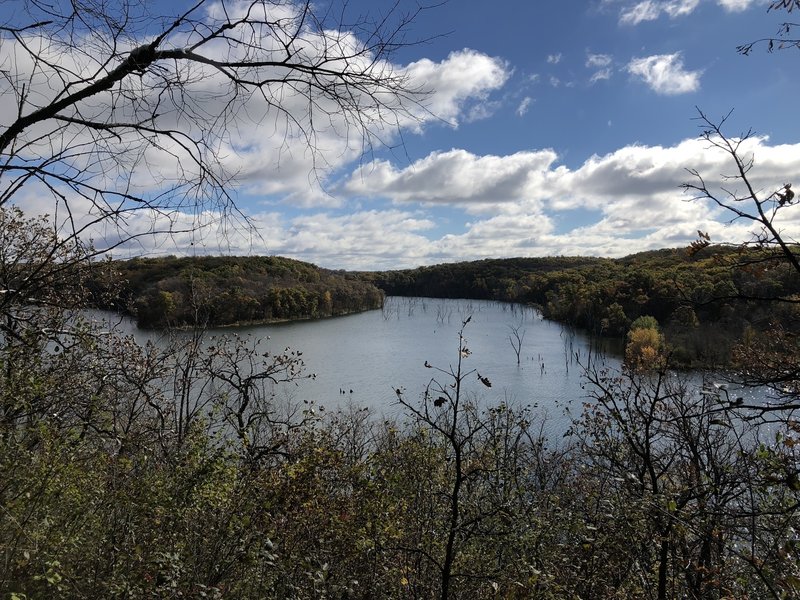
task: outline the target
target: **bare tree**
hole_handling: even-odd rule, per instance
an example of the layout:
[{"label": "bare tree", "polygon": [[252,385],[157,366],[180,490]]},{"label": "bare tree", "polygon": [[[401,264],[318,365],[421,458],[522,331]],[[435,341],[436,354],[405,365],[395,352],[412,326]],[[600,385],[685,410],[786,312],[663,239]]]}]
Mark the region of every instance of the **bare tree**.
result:
[{"label": "bare tree", "polygon": [[[773,52],[775,49],[800,48],[800,38],[797,38],[793,33],[800,24],[792,22],[783,22],[780,26],[776,36],[763,38],[737,46],[737,51],[744,55],[749,55],[755,46],[766,44],[768,52]],[[789,13],[796,9],[800,9],[800,0],[773,0],[768,7],[768,11],[783,10]]]},{"label": "bare tree", "polygon": [[[234,174],[226,163],[238,149],[238,136],[259,124],[276,141],[285,159],[293,152],[305,153],[315,168],[322,157],[319,139],[321,131],[345,140],[353,156],[394,140],[394,131],[420,117],[424,92],[414,87],[406,73],[389,60],[393,52],[407,45],[406,30],[423,5],[402,13],[398,2],[378,18],[349,19],[345,2],[338,13],[333,6],[321,9],[309,0],[195,0],[180,14],[162,15],[158,4],[133,0],[111,3],[100,0],[11,0],[4,4],[5,21],[0,23],[0,185],[0,205],[22,204],[22,189],[52,197],[52,212],[76,234],[91,224],[123,225],[132,212],[146,212],[154,224],[165,217],[173,225],[180,212],[242,218],[227,188]],[[133,233],[123,228],[125,240]]]},{"label": "bare tree", "polygon": [[[764,192],[757,187],[751,174],[754,164],[754,156],[746,151],[745,145],[755,135],[751,129],[737,137],[729,137],[723,131],[730,114],[716,123],[698,109],[700,125],[702,129],[701,138],[707,142],[710,148],[720,150],[730,157],[733,168],[732,173],[721,175],[725,184],[717,188],[708,184],[703,175],[695,169],[688,170],[695,180],[681,186],[694,195],[695,200],[708,201],[725,210],[731,217],[731,221],[743,221],[752,223],[756,229],[752,239],[746,242],[745,246],[756,247],[764,252],[758,260],[785,262],[800,275],[800,246],[782,233],[777,219],[782,212],[798,205],[791,183],[787,182]],[[696,249],[708,245],[710,238],[705,232],[699,232],[700,238],[692,245]]]},{"label": "bare tree", "polygon": [[520,362],[520,356],[522,344],[525,336],[526,330],[522,329],[522,324],[518,324],[514,325],[509,325],[509,332],[508,339],[516,355],[517,363],[519,366]]},{"label": "bare tree", "polygon": [[[774,303],[776,310],[794,311],[800,301],[796,292],[800,283],[800,246],[784,229],[789,211],[796,210],[798,202],[790,182],[783,182],[765,190],[757,184],[752,170],[756,161],[753,154],[747,151],[747,142],[755,135],[751,129],[737,137],[730,137],[723,131],[730,114],[716,123],[701,111],[698,118],[703,128],[701,136],[711,148],[720,150],[729,156],[733,169],[732,173],[722,175],[723,185],[713,186],[695,169],[688,170],[695,180],[682,186],[694,194],[695,200],[709,202],[726,211],[733,221],[749,222],[754,226],[752,239],[739,244],[743,251],[729,259],[728,266],[733,269],[754,274],[755,284],[732,291],[730,297],[714,297],[715,302],[728,299]],[[768,386],[780,401],[774,404],[757,403],[743,407],[765,414],[775,411],[782,413],[800,407],[800,358],[797,351],[796,329],[788,331],[781,325],[767,323],[768,335],[752,336],[733,352],[739,368],[739,382],[759,386]],[[766,286],[758,284],[759,275],[767,272],[786,281],[788,293],[778,293]],[[691,246],[695,252],[710,244],[710,236],[700,230],[700,237]],[[795,321],[793,316],[784,322]]]},{"label": "bare tree", "polygon": [[613,476],[616,482],[607,497],[621,506],[611,514],[622,515],[626,524],[635,524],[623,548],[614,551],[630,560],[630,576],[639,578],[651,597],[719,598],[724,596],[791,597],[796,590],[793,580],[798,565],[784,552],[771,550],[782,547],[794,532],[786,525],[797,517],[797,474],[793,432],[788,430],[789,444],[764,442],[774,434],[737,407],[731,408],[723,387],[708,385],[697,391],[692,383],[664,369],[646,372],[624,369],[620,371],[586,369],[590,401],[576,429],[589,471]]},{"label": "bare tree", "polygon": [[465,381],[473,375],[486,387],[491,387],[491,382],[474,369],[468,370],[463,363],[471,354],[463,333],[472,316],[468,316],[462,323],[458,333],[458,358],[455,365],[445,369],[431,365],[426,360],[425,367],[432,369],[444,377],[444,382],[432,378],[427,387],[420,406],[407,399],[400,387],[396,391],[399,404],[421,425],[428,430],[446,448],[449,475],[447,484],[449,488],[444,492],[446,505],[443,527],[446,537],[441,557],[426,556],[437,568],[441,584],[439,597],[443,600],[449,600],[457,577],[456,562],[462,545],[472,534],[475,524],[487,516],[486,514],[468,515],[464,505],[468,486],[480,470],[470,468],[471,452],[479,435],[486,427],[473,403],[468,400],[464,387]]}]

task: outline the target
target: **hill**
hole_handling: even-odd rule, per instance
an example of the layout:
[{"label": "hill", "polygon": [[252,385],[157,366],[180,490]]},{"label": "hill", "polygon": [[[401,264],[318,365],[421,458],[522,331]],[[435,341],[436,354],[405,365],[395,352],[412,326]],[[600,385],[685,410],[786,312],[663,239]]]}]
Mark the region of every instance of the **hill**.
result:
[{"label": "hill", "polygon": [[556,257],[489,259],[379,272],[350,272],[326,270],[305,262],[279,257],[209,257],[136,259],[112,263],[120,283],[113,303],[135,316],[140,327],[151,328],[194,325],[220,326],[330,317],[382,307],[384,295],[484,299],[531,304],[539,307],[547,318],[603,336],[623,337],[633,321],[642,316],[654,316],[672,346],[674,362],[692,366],[723,365],[729,363],[731,346],[749,331],[765,330],[777,324],[792,330],[799,321],[794,302],[785,302],[800,293],[800,281],[788,265],[762,260],[758,250],[712,245],[701,250],[667,249],[638,253],[617,259],[586,257]]},{"label": "hill", "polygon": [[490,259],[359,275],[391,295],[487,299],[537,305],[546,317],[600,335],[620,337],[626,335],[630,323],[642,316],[652,316],[657,320],[674,349],[674,361],[699,366],[727,364],[731,345],[749,330],[764,330],[776,324],[795,329],[798,322],[795,303],[785,301],[800,294],[800,280],[788,264],[765,259],[766,254],[759,250],[725,246],[710,246],[697,251],[681,248],[642,252],[617,259],[573,257]]},{"label": "hill", "polygon": [[161,258],[140,258],[124,261],[115,261],[112,266],[120,282],[113,303],[135,317],[139,326],[145,328],[159,328],[169,326],[187,326],[197,324],[212,326],[259,323],[327,317],[380,308],[383,301],[383,293],[373,285],[347,273],[323,269],[309,263],[280,257],[165,257]]}]

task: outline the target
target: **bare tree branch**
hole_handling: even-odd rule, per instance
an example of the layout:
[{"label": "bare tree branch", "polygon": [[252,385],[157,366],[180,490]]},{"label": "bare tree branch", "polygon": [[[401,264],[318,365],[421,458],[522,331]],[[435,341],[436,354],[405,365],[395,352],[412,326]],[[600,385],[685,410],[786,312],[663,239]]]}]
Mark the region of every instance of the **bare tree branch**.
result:
[{"label": "bare tree branch", "polygon": [[331,6],[321,11],[308,0],[297,2],[290,0],[198,0],[177,16],[158,16],[149,5],[129,0],[112,5],[96,0],[13,0],[19,9],[0,26],[0,98],[6,97],[0,128],[0,206],[16,201],[24,187],[36,186],[50,194],[56,206],[87,206],[113,223],[130,208],[147,209],[163,214],[214,212],[246,221],[229,191],[236,174],[228,167],[229,154],[237,152],[237,132],[269,123],[278,146],[290,153],[300,139],[314,171],[326,165],[320,135],[336,134],[354,153],[369,153],[375,144],[393,145],[401,127],[413,124],[424,112],[425,91],[413,85],[405,71],[391,62],[392,53],[412,43],[406,37],[409,25],[426,6],[420,4],[406,14],[397,2],[378,18],[347,19],[346,3],[337,16]]},{"label": "bare tree branch", "polygon": [[[771,53],[775,50],[781,50],[791,48],[795,48],[800,49],[800,38],[793,37],[793,32],[797,29],[800,24],[791,22],[785,22],[781,24],[775,37],[765,37],[737,46],[737,52],[746,56],[750,54],[756,46],[767,45],[767,51]],[[769,11],[784,10],[789,13],[796,9],[800,8],[800,2],[797,0],[773,0],[767,10]]]},{"label": "bare tree branch", "polygon": [[[707,142],[710,148],[720,150],[729,156],[734,166],[734,174],[721,174],[722,179],[742,189],[722,187],[718,190],[711,187],[697,170],[688,169],[695,181],[683,184],[682,188],[693,194],[695,200],[708,201],[733,215],[731,221],[744,220],[754,223],[759,229],[747,244],[768,252],[774,250],[771,259],[788,263],[796,273],[800,276],[800,248],[796,242],[783,235],[775,219],[783,211],[793,208],[797,203],[791,182],[771,191],[763,192],[755,188],[750,173],[754,163],[754,156],[743,152],[743,146],[754,134],[752,129],[735,138],[727,136],[723,131],[730,113],[716,123],[698,108],[698,120],[702,129],[701,138]],[[758,257],[762,262],[765,257]]]}]

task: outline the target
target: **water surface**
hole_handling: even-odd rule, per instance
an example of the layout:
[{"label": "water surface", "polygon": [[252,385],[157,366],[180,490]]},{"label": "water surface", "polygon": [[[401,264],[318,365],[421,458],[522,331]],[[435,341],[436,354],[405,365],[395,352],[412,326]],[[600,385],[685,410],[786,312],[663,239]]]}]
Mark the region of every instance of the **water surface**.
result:
[{"label": "water surface", "polygon": [[[445,385],[451,382],[446,376],[424,366],[425,362],[445,370],[457,365],[459,340],[458,332],[465,320],[470,317],[463,334],[471,354],[464,360],[463,369],[477,371],[466,379],[465,391],[488,403],[507,401],[533,406],[554,421],[563,421],[564,408],[571,405],[579,410],[586,393],[582,388],[582,365],[591,358],[613,367],[620,366],[618,356],[594,352],[587,336],[546,320],[533,308],[490,301],[389,297],[383,309],[329,319],[215,330],[211,333],[236,333],[262,339],[264,350],[279,352],[288,347],[302,352],[308,373],[314,373],[316,378],[301,381],[280,391],[298,401],[308,401],[332,409],[347,403],[368,407],[390,418],[399,413],[395,389],[401,388],[408,399],[415,401],[421,398],[430,379],[435,376]],[[513,326],[518,328],[522,341],[519,366],[510,338]],[[157,333],[136,330],[134,334],[140,341],[159,337]],[[491,388],[480,385],[478,373],[493,383]]]}]

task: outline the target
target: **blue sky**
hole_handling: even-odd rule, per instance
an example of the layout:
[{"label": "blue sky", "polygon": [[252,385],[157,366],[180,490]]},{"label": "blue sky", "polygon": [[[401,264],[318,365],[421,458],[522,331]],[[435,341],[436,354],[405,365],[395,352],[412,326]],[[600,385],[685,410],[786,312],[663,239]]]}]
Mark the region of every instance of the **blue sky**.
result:
[{"label": "blue sky", "polygon": [[[410,39],[428,40],[402,48],[392,59],[392,65],[426,88],[428,113],[387,135],[394,148],[375,147],[363,156],[329,130],[319,136],[315,167],[305,149],[275,135],[263,118],[234,124],[224,163],[237,177],[231,188],[241,210],[253,219],[258,234],[235,228],[214,229],[146,241],[118,250],[116,256],[188,253],[278,254],[306,260],[331,268],[382,269],[491,257],[565,255],[619,256],[642,250],[687,245],[701,228],[717,242],[749,240],[750,230],[707,204],[690,201],[679,186],[690,179],[686,168],[696,168],[715,186],[731,166],[699,140],[696,106],[716,120],[734,110],[725,131],[732,137],[751,128],[758,134],[746,148],[755,157],[754,181],[768,194],[800,172],[800,121],[796,117],[800,55],[796,49],[770,53],[758,46],[749,57],[737,54],[736,45],[775,33],[787,14],[768,11],[762,0],[591,0],[583,2],[453,0],[420,13],[408,32]],[[391,8],[392,2],[359,0],[349,4],[349,12],[377,15]],[[781,227],[788,238],[800,234],[800,217],[787,209]]]},{"label": "blue sky", "polygon": [[[430,128],[422,138],[409,140],[409,146],[424,152],[459,146],[480,153],[504,154],[538,148],[554,148],[566,165],[576,167],[593,154],[605,154],[631,143],[672,144],[696,133],[691,120],[696,105],[711,113],[723,113],[735,107],[738,120],[788,141],[797,140],[798,124],[784,111],[798,91],[794,74],[798,64],[797,52],[767,54],[761,50],[746,58],[735,53],[735,45],[776,31],[780,13],[767,14],[765,3],[747,2],[732,4],[736,11],[712,0],[697,2],[519,2],[501,0],[490,3],[465,0],[444,5],[424,15],[429,18],[421,24],[420,35],[433,35],[440,25],[448,35],[428,45],[405,52],[443,61],[453,51],[469,48],[505,62],[509,80],[489,97],[486,119],[461,123],[457,129]],[[669,72],[661,84],[646,79],[646,62],[635,72],[630,63],[656,56],[672,57],[663,61]],[[686,13],[670,17],[668,12],[653,11],[651,20],[625,20],[626,12],[642,5],[653,7],[685,6]],[[682,87],[680,73],[686,77]]]}]

